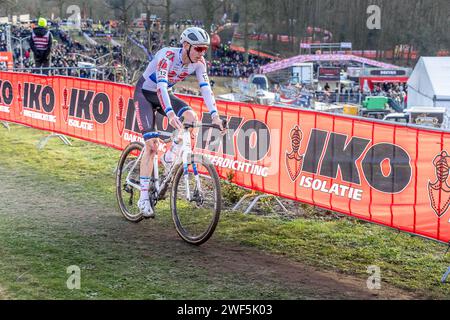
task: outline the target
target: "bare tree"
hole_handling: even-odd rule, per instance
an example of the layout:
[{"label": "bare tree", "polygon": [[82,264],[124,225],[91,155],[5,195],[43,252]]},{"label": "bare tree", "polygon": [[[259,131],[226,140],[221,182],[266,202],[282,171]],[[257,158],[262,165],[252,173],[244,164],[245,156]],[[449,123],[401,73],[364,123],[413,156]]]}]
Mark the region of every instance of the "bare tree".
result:
[{"label": "bare tree", "polygon": [[[223,1],[217,0],[201,0],[202,7],[204,12],[204,23],[206,31],[211,34],[213,30],[212,31],[212,26],[214,22],[216,13],[222,6],[223,8]],[[211,60],[212,58],[212,48],[211,45],[208,51],[208,59]]]},{"label": "bare tree", "polygon": [[[413,49],[418,51],[419,55],[429,54],[434,55],[440,49],[450,49],[450,0],[394,0],[338,0],[219,0],[70,0],[0,0],[0,12],[4,15],[13,15],[29,13],[36,18],[40,13],[47,16],[54,10],[64,17],[64,6],[75,3],[83,7],[84,17],[109,17],[112,10],[124,26],[123,30],[127,32],[131,15],[139,13],[140,7],[145,12],[159,14],[165,21],[165,40],[170,41],[172,20],[177,19],[202,19],[208,32],[211,32],[210,26],[226,12],[231,17],[233,13],[240,16],[240,33],[246,35],[244,45],[247,49],[255,45],[266,51],[281,52],[284,56],[298,53],[300,41],[306,37],[313,37],[313,41],[324,41],[324,36],[320,32],[306,33],[309,26],[328,30],[332,32],[334,42],[352,42],[355,49],[366,50],[366,49],[377,50],[378,56],[382,59],[382,53],[393,51],[401,45],[407,45],[406,53],[402,53],[402,61],[405,57],[407,63],[414,63],[412,56]],[[371,5],[380,6],[382,13],[382,25],[380,30],[369,30],[367,23],[368,18],[367,9]],[[247,38],[252,31],[269,34],[268,40],[255,43]],[[277,40],[277,35],[289,35],[290,43],[284,43]],[[184,10],[176,10],[182,6]]]},{"label": "bare tree", "polygon": [[104,0],[107,7],[114,10],[117,14],[119,18],[122,22],[123,23],[122,28],[126,35],[128,33],[129,22],[130,16],[130,11],[133,7],[136,4],[137,0]]},{"label": "bare tree", "polygon": [[143,4],[146,15],[147,37],[148,35],[147,44],[147,48],[151,53],[152,45],[152,25],[150,17],[151,13],[152,4],[150,0],[141,0],[142,4]]},{"label": "bare tree", "polygon": [[245,1],[241,1],[237,3],[238,10],[241,14],[239,23],[243,27],[244,39],[244,51],[245,49],[244,58],[245,62],[248,62],[249,57],[248,52],[250,48],[249,35],[250,37],[250,29],[251,25],[254,29],[259,25],[254,21],[259,21],[262,17],[261,4],[259,1],[253,0],[249,0]]},{"label": "bare tree", "polygon": [[59,10],[59,16],[62,20],[64,18],[65,14],[64,9],[64,5],[66,1],[64,0],[55,0],[56,5]]},{"label": "bare tree", "polygon": [[15,9],[19,6],[18,1],[19,0],[0,0],[0,9],[5,12],[5,15],[8,15]]},{"label": "bare tree", "polygon": [[171,32],[170,32],[172,11],[173,10],[172,5],[172,0],[160,0],[160,2],[156,4],[153,4],[154,6],[163,8],[165,12],[165,28],[164,37],[166,41],[166,43],[170,43],[170,38]]}]

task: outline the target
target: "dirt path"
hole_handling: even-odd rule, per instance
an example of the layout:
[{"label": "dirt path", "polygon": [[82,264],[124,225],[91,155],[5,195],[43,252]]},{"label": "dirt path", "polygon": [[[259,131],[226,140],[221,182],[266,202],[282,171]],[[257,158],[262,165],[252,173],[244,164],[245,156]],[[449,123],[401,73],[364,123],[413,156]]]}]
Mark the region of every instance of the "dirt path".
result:
[{"label": "dirt path", "polygon": [[[312,268],[285,258],[264,253],[248,247],[226,244],[214,237],[207,244],[199,248],[186,245],[178,237],[173,228],[168,230],[151,221],[145,221],[138,225],[125,222],[120,216],[114,204],[109,207],[97,203],[92,199],[87,202],[73,199],[60,188],[51,195],[52,201],[49,201],[48,193],[36,187],[40,182],[32,172],[6,172],[0,167],[0,193],[4,199],[1,204],[5,212],[12,212],[16,215],[54,217],[64,223],[64,219],[76,228],[80,226],[77,232],[92,236],[98,236],[100,225],[103,229],[99,233],[105,233],[115,241],[124,244],[129,244],[130,249],[144,248],[143,253],[151,255],[157,254],[171,263],[188,264],[207,271],[210,275],[225,274],[237,274],[251,281],[270,284],[274,283],[281,284],[286,288],[298,291],[307,299],[409,299],[414,298],[413,294],[382,284],[382,290],[369,291],[365,280],[337,273],[317,271]],[[0,284],[0,299],[7,296]],[[27,196],[27,202],[22,199],[23,191]]]}]

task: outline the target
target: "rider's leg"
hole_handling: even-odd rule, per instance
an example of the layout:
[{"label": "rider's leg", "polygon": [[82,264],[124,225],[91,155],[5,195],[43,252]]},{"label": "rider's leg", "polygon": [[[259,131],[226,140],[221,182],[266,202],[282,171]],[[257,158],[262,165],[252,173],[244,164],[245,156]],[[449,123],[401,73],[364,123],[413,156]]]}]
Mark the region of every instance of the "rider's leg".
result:
[{"label": "rider's leg", "polygon": [[150,177],[153,170],[154,163],[154,159],[157,154],[157,153],[159,146],[159,139],[157,138],[153,138],[151,139],[146,141],[145,144],[146,146],[141,160],[140,167],[140,175],[144,177]]},{"label": "rider's leg", "polygon": [[157,154],[159,143],[158,138],[152,138],[145,142],[146,146],[140,163],[140,178],[141,184],[140,182],[141,189],[140,200],[144,201],[145,200],[149,199],[149,194],[148,194],[150,182],[150,178],[152,175],[154,164],[154,159]]},{"label": "rider's leg", "polygon": [[141,160],[140,165],[140,198],[138,202],[138,206],[143,216],[147,218],[154,217],[155,215],[150,203],[149,192],[151,182],[152,184],[151,178],[154,165],[154,159],[157,154],[159,143],[158,138],[150,138],[152,139],[146,140],[145,147]]},{"label": "rider's leg", "polygon": [[141,78],[136,86],[134,97],[134,101],[136,102],[136,116],[139,128],[143,136],[146,146],[141,158],[140,169],[140,190],[141,188],[140,198],[138,204],[140,211],[145,217],[154,217],[154,213],[151,207],[149,199],[149,191],[151,174],[153,170],[153,162],[158,149],[158,138],[159,134],[155,131],[155,111],[152,103],[144,94],[144,90],[141,88],[145,79]]}]

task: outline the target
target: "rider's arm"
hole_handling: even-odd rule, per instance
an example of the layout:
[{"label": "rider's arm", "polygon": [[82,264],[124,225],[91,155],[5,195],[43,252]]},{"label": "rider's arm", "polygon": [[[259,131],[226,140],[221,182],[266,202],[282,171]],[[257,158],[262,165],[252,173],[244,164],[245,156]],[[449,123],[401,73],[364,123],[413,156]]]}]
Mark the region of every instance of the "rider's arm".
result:
[{"label": "rider's arm", "polygon": [[174,112],[172,108],[170,99],[168,91],[169,80],[168,79],[168,71],[173,61],[173,54],[171,57],[170,52],[166,52],[168,53],[158,61],[156,73],[157,77],[157,95],[160,102],[167,116],[171,116],[169,115]]},{"label": "rider's arm", "polygon": [[198,64],[196,71],[196,75],[200,88],[201,93],[207,107],[212,117],[216,117],[219,116],[217,109],[215,100],[214,95],[210,86],[210,81],[207,73],[207,69],[205,61],[203,57],[202,59]]}]

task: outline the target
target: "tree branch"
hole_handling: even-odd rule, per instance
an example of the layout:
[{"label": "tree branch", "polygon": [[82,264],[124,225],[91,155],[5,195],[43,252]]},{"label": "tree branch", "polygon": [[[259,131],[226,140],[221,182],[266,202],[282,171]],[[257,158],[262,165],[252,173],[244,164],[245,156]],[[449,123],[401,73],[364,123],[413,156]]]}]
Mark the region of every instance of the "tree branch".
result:
[{"label": "tree branch", "polygon": [[127,8],[126,6],[126,11],[128,11],[136,2],[136,0],[133,0]]}]

